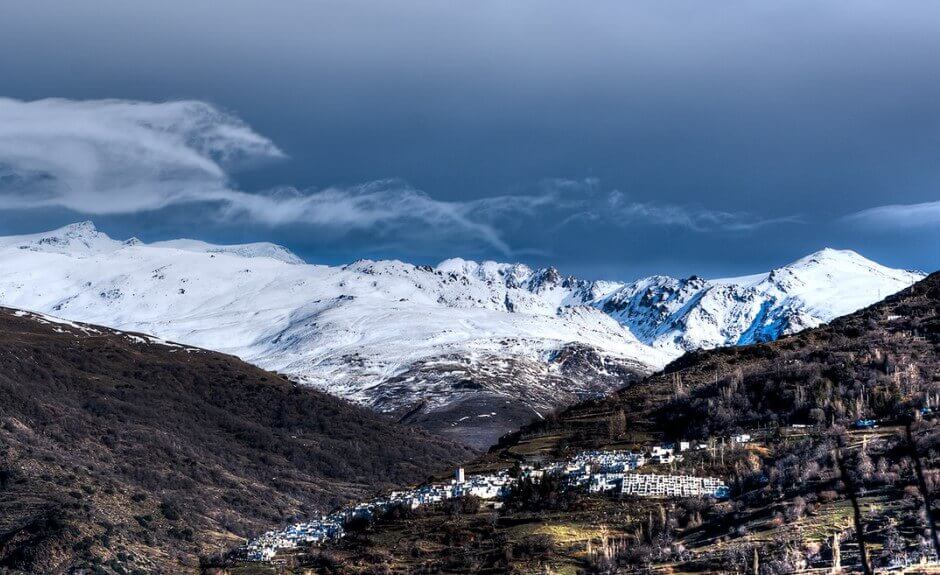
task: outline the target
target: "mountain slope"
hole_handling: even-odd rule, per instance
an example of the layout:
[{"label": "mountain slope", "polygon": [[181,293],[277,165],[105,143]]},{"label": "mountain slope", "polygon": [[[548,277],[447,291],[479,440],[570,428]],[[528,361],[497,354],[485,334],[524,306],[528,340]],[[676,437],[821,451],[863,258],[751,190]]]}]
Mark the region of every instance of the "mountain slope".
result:
[{"label": "mountain slope", "polygon": [[[768,343],[693,352],[668,365],[665,370],[603,400],[582,403],[563,412],[553,421],[538,422],[508,438],[487,457],[486,466],[499,466],[522,459],[536,459],[584,449],[624,449],[666,441],[709,442],[716,449],[690,454],[670,472],[722,475],[732,486],[732,503],[726,506],[717,505],[682,519],[683,505],[666,505],[667,512],[679,514],[679,522],[661,528],[657,539],[645,542],[626,539],[625,549],[605,561],[630,573],[643,565],[665,564],[683,572],[743,571],[759,559],[762,572],[801,572],[809,567],[830,570],[839,562],[846,571],[861,572],[861,541],[867,546],[868,564],[894,570],[936,556],[925,508],[926,493],[935,503],[940,494],[937,481],[940,457],[940,271],[881,302],[817,328]],[[629,505],[613,509],[609,518],[592,517],[592,521],[612,527],[616,515],[630,515],[635,509]],[[726,439],[741,432],[753,436],[753,445],[729,445]],[[576,517],[569,515],[558,520],[570,530]],[[935,504],[930,509],[936,521],[940,511]]]},{"label": "mountain slope", "polygon": [[90,572],[97,566],[108,572],[180,573],[196,570],[198,556],[236,545],[241,538],[298,516],[307,516],[393,486],[415,482],[463,460],[472,452],[419,431],[395,424],[371,412],[218,353],[168,343],[152,338],[0,307],[0,497],[0,567],[34,573],[56,573],[83,566]]},{"label": "mountain slope", "polygon": [[919,275],[882,267],[851,252],[824,251],[763,276],[715,281],[653,277],[631,283],[594,282],[561,275],[554,267],[535,271],[524,265],[448,260],[434,268],[391,261],[360,261],[341,267],[307,265],[284,249],[268,243],[221,247],[186,239],[146,245],[137,240],[115,241],[85,222],[42,234],[0,238],[0,303],[158,336],[232,354],[263,367],[286,373],[300,381],[478,446],[488,446],[503,433],[560,406],[615,389],[666,364],[687,350],[768,339],[821,323],[911,284]]},{"label": "mountain slope", "polygon": [[900,411],[926,405],[940,394],[940,271],[885,300],[822,326],[766,343],[691,352],[671,363],[663,370],[606,398],[574,405],[550,421],[536,422],[503,441],[501,447],[515,453],[528,453],[531,447],[549,451],[561,445],[586,448],[610,444],[607,431],[611,418],[625,417],[625,427],[639,435],[651,433],[658,440],[694,439],[733,434],[767,425],[812,424],[821,412],[825,422],[847,425],[862,417],[896,417]]},{"label": "mountain slope", "polygon": [[671,463],[648,462],[635,473],[721,478],[729,487],[729,500],[684,496],[662,497],[597,493],[576,486],[585,471],[575,468],[575,487],[558,479],[524,480],[498,507],[448,504],[389,514],[343,540],[328,543],[314,552],[293,555],[291,574],[320,569],[340,574],[429,572],[444,573],[492,572],[619,573],[936,573],[939,544],[927,517],[940,517],[940,299],[940,272],[881,302],[820,327],[766,343],[691,352],[659,372],[604,399],[581,403],[507,438],[467,473],[484,473],[562,461],[583,450],[629,450],[642,453],[667,441],[686,440],[692,445]]}]

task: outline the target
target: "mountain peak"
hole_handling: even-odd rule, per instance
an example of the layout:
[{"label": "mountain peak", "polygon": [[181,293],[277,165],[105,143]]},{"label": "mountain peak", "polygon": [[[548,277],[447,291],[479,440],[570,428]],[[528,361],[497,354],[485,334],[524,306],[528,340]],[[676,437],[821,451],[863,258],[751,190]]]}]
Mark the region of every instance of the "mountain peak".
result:
[{"label": "mountain peak", "polygon": [[104,236],[108,237],[98,230],[93,221],[87,220],[69,224],[60,228],[41,234],[42,236],[47,237],[74,239],[96,238]]},{"label": "mountain peak", "polygon": [[94,233],[98,231],[93,221],[89,220],[82,221],[73,223],[60,228],[60,231],[76,233]]},{"label": "mountain peak", "polygon": [[14,246],[23,250],[69,254],[84,256],[99,253],[108,253],[118,248],[123,244],[112,239],[97,229],[92,221],[83,221],[70,224],[57,229],[46,232],[0,238],[0,247]]},{"label": "mountain peak", "polygon": [[434,269],[446,274],[451,273],[504,284],[510,287],[517,287],[528,281],[533,274],[533,270],[527,265],[520,263],[502,263],[488,260],[481,262],[459,258],[450,258],[439,263]]},{"label": "mountain peak", "polygon": [[866,258],[854,250],[825,247],[793,262],[784,267],[798,267],[802,265],[827,263],[835,261],[853,261],[874,264],[876,263]]}]

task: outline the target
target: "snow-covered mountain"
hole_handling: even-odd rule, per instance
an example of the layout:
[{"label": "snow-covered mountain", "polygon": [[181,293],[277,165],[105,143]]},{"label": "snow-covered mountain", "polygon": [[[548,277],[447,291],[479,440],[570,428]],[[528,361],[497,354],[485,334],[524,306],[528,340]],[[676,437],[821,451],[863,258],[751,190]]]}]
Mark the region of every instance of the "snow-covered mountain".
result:
[{"label": "snow-covered mountain", "polygon": [[824,249],[768,273],[736,278],[708,280],[695,276],[685,279],[655,276],[624,285],[591,303],[627,327],[642,341],[675,356],[689,350],[767,341],[824,323],[834,318],[854,312],[896,292],[923,278],[925,274],[886,268],[850,250]]},{"label": "snow-covered mountain", "polygon": [[908,286],[922,275],[883,267],[852,252],[824,250],[764,275],[710,281],[699,278],[678,279],[658,276],[629,283],[589,281],[561,275],[555,268],[535,270],[520,264],[479,263],[456,259],[429,268],[392,261],[362,261],[335,267],[305,264],[286,249],[269,243],[219,246],[187,239],[145,244],[137,240],[115,241],[85,221],[46,233],[0,238],[0,304],[137,332],[229,353],[327,391],[477,445],[484,445],[531,417],[590,394],[603,393],[663,366],[686,350],[770,339],[846,314]]}]

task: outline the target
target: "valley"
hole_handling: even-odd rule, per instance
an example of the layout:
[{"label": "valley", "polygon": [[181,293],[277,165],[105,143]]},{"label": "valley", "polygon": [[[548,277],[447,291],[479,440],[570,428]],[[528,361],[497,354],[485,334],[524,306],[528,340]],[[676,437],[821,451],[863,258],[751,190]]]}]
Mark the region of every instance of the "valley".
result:
[{"label": "valley", "polygon": [[663,1],[167,0],[0,1],[0,575],[940,575],[940,105],[940,2],[741,2]]},{"label": "valley", "polygon": [[[716,572],[807,573],[840,570],[851,572],[936,572],[939,542],[933,529],[940,450],[940,274],[934,274],[909,289],[832,323],[769,343],[696,352],[668,365],[665,370],[604,399],[585,402],[507,437],[466,472],[492,474],[510,468],[522,478],[510,486],[497,505],[465,498],[459,503],[389,511],[355,526],[343,539],[288,552],[273,571],[349,573],[394,572],[712,573]],[[649,451],[650,444],[685,444],[699,447],[626,473],[718,477],[728,484],[729,499],[688,496],[617,496],[572,488],[572,472],[556,473],[559,457],[616,459],[616,453]],[[540,470],[538,479],[525,479],[530,470]]]}]

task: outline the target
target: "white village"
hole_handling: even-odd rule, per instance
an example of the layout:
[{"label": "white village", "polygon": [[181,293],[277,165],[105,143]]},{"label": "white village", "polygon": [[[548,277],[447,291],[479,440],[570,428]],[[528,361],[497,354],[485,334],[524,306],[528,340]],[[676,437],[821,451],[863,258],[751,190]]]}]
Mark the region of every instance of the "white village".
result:
[{"label": "white village", "polygon": [[[466,475],[463,468],[458,468],[449,483],[429,483],[411,490],[393,491],[386,496],[342,508],[327,515],[292,525],[280,531],[269,531],[247,543],[244,549],[246,558],[251,561],[270,561],[280,551],[342,538],[346,533],[344,527],[353,520],[370,520],[381,516],[396,507],[415,509],[457,498],[472,496],[491,501],[497,509],[514,485],[524,478],[540,479],[545,476],[560,477],[567,488],[618,497],[679,498],[691,497],[728,498],[731,490],[721,478],[673,474],[637,473],[638,469],[648,464],[658,465],[682,462],[685,452],[714,449],[707,444],[682,441],[676,444],[660,445],[641,451],[608,450],[600,451],[584,451],[569,459],[539,466],[523,464],[512,475],[507,469],[491,474]],[[751,435],[743,434],[727,439],[732,444],[751,443]]]}]

